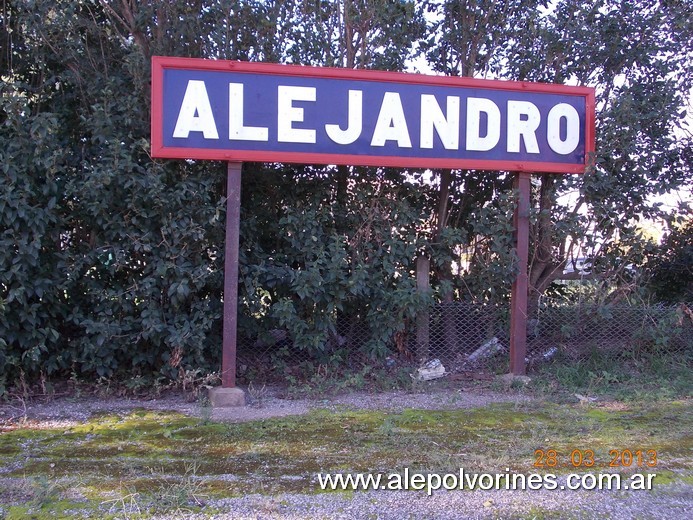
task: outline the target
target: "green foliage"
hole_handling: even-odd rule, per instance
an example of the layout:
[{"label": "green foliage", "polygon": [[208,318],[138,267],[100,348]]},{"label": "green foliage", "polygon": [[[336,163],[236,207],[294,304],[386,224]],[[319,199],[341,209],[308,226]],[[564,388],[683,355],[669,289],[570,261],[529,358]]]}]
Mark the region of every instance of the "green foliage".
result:
[{"label": "green foliage", "polygon": [[490,72],[505,75],[508,63],[502,63],[506,52],[515,51],[514,46],[527,32],[531,32],[542,9],[547,7],[548,2],[544,0],[511,0],[499,5],[493,0],[468,1],[448,0],[425,0],[419,3],[420,13],[431,20],[429,33],[422,43],[422,47],[433,70],[449,75],[471,77],[479,73],[486,75]]},{"label": "green foliage", "polygon": [[[212,367],[217,355],[210,345],[218,343],[220,308],[219,244],[223,243],[221,169],[215,164],[155,163],[148,156],[148,66],[140,49],[108,35],[112,28],[105,7],[66,2],[62,11],[41,3],[45,18],[28,9],[11,11],[18,37],[25,45],[3,85],[0,101],[0,142],[3,178],[0,209],[2,251],[0,255],[0,294],[4,304],[0,319],[2,380],[14,381],[22,371],[31,379],[40,371],[49,374],[75,372],[86,378],[97,376],[159,374],[173,378],[193,367]],[[87,54],[99,48],[100,64]]]},{"label": "green foliage", "polygon": [[650,278],[648,286],[658,301],[688,303],[693,302],[693,220],[690,219],[680,227],[673,230],[669,233],[661,246],[651,252],[648,259],[647,268]]},{"label": "green foliage", "polygon": [[[53,144],[58,125],[56,116],[49,113],[43,113],[31,118],[25,117],[31,105],[8,85],[3,89],[1,101],[5,112],[0,129],[0,141],[3,181],[0,196],[0,248],[0,287],[2,287],[0,317],[0,366],[25,369],[35,366],[46,358],[48,353],[54,351],[63,326],[61,318],[65,309],[63,282],[59,276],[61,257],[59,249],[61,218],[58,205],[60,173],[64,165],[64,158]],[[21,351],[12,348],[19,344],[26,345]]]},{"label": "green foliage", "polygon": [[543,175],[535,201],[539,211],[533,227],[533,259],[530,276],[533,296],[542,295],[551,282],[563,277],[564,266],[576,257],[589,257],[593,268],[589,275],[622,290],[614,293],[622,295],[638,285],[627,270],[642,265],[647,244],[637,230],[642,220],[671,219],[675,213],[661,204],[661,195],[691,190],[691,135],[685,131],[687,101],[693,80],[691,64],[691,29],[688,21],[693,13],[688,2],[651,2],[612,0],[584,3],[568,1],[556,2],[553,10],[538,18],[527,17],[527,28],[504,46],[506,76],[518,79],[559,83],[576,83],[595,87],[597,98],[597,147],[594,168],[583,177]]},{"label": "green foliage", "polygon": [[[3,12],[3,36],[12,49],[9,62],[3,54],[3,80],[0,101],[0,150],[3,180],[0,202],[0,302],[0,391],[24,374],[30,382],[39,374],[116,378],[131,381],[184,378],[195,370],[216,368],[219,358],[225,198],[223,169],[219,164],[178,161],[155,162],[148,155],[149,56],[159,54],[342,64],[340,56],[362,66],[401,69],[415,32],[422,30],[410,4],[388,1],[348,5],[349,34],[336,28],[326,36],[326,54],[297,46],[309,25],[293,23],[298,19],[319,24],[322,16],[340,21],[340,6],[329,4],[331,11],[306,9],[299,2],[204,2],[195,8],[186,2],[143,2],[136,5],[64,1],[58,4],[12,5]],[[362,349],[365,356],[382,356],[391,337],[423,302],[414,294],[411,267],[418,246],[416,236],[420,212],[415,202],[397,200],[401,190],[391,179],[377,194],[365,171],[359,187],[334,212],[333,172],[298,166],[273,175],[261,165],[247,165],[244,184],[241,321],[249,338],[264,328],[262,316],[289,331],[297,348],[323,361],[343,357],[350,346],[334,340],[336,320],[357,315],[373,327],[372,341]],[[379,31],[381,23],[398,28],[399,37]],[[255,177],[267,175],[278,183],[273,186]],[[264,201],[265,189],[274,189],[277,196]],[[368,233],[361,225],[368,208]],[[319,189],[311,194],[313,176]]]},{"label": "green foliage", "polygon": [[498,196],[492,203],[472,211],[469,216],[474,242],[471,252],[470,270],[462,280],[464,285],[460,289],[461,297],[475,302],[490,302],[495,303],[508,301],[512,280],[516,274],[516,256],[514,251],[512,214],[514,205],[512,198],[513,194],[509,192]]},{"label": "green foliage", "polygon": [[[395,332],[403,330],[406,321],[414,318],[417,310],[428,303],[430,296],[416,293],[413,264],[421,239],[418,233],[422,219],[415,186],[409,184],[395,185],[385,172],[370,171],[352,178],[347,204],[338,208],[331,202],[332,186],[329,178],[322,180],[319,172],[310,172],[311,178],[292,179],[293,174],[280,172],[248,172],[252,182],[272,184],[256,194],[250,193],[246,204],[256,209],[255,215],[242,220],[245,258],[242,264],[241,282],[249,308],[255,312],[247,318],[266,331],[276,326],[288,331],[296,349],[317,358],[318,363],[333,362],[357,350],[371,358],[385,357],[388,343]],[[348,335],[340,337],[336,331],[350,329],[348,320],[353,320],[370,330],[370,341],[361,344]],[[288,206],[281,185],[291,185],[293,203]],[[373,186],[366,175],[379,179],[379,186]],[[265,180],[265,175],[273,175],[270,181]]]},{"label": "green foliage", "polygon": [[[531,282],[535,297],[545,292],[574,253],[593,255],[594,274],[627,289],[638,281],[626,266],[639,265],[654,254],[638,233],[638,219],[669,217],[653,197],[691,186],[691,136],[681,131],[692,80],[690,8],[687,2],[561,1],[552,4],[539,0],[493,2],[367,0],[315,1],[89,2],[62,0],[58,2],[8,2],[0,14],[0,76],[0,394],[23,377],[29,382],[54,375],[141,381],[180,380],[219,366],[225,202],[223,165],[209,162],[151,160],[149,153],[150,57],[156,54],[396,70],[412,67],[411,59],[424,56],[432,70],[448,74],[593,85],[598,91],[598,151],[593,172],[578,178],[543,175],[534,185]],[[246,164],[243,177],[240,284],[240,334],[249,343],[280,328],[310,366],[337,365],[354,354],[372,362],[391,350],[394,335],[409,328],[418,309],[437,299],[460,298],[494,303],[506,300],[515,270],[512,248],[511,174],[478,171],[406,172],[384,169]],[[672,237],[651,266],[655,292],[671,294],[673,263],[687,260]],[[419,254],[431,258],[432,290],[428,295],[416,294],[414,263]],[[369,330],[366,340],[347,332],[358,324]]]}]

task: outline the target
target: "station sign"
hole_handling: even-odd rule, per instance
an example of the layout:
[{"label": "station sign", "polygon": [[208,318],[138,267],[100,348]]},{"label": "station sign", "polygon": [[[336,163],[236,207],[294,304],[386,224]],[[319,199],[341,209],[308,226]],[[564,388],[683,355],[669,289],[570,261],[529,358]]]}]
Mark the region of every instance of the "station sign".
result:
[{"label": "station sign", "polygon": [[184,58],[156,57],[152,58],[152,157],[166,158],[303,163],[425,168],[449,168],[566,173],[582,173],[589,164],[594,150],[594,89],[586,87],[358,70]]}]

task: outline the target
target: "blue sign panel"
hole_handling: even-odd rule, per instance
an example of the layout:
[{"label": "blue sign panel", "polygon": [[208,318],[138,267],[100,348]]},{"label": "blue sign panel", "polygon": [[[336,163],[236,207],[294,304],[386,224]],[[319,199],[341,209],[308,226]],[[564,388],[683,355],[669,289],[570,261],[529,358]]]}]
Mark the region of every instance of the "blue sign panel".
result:
[{"label": "blue sign panel", "polygon": [[594,142],[593,90],[585,88],[363,71],[198,60],[155,58],[153,81],[152,139],[154,156],[165,157],[388,166],[438,167],[575,172],[583,172]]}]

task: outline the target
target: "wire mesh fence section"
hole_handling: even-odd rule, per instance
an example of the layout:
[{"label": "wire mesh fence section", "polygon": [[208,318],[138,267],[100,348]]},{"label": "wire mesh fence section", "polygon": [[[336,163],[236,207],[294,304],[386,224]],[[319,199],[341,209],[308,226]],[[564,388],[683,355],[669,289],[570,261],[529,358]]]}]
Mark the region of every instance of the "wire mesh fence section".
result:
[{"label": "wire mesh fence section", "polygon": [[419,349],[419,358],[439,358],[448,372],[452,372],[496,368],[500,369],[508,364],[509,314],[509,305],[482,305],[462,302],[435,305],[430,312],[430,338],[428,350]]},{"label": "wire mesh fence section", "polygon": [[681,304],[673,306],[657,305],[627,305],[567,304],[559,302],[549,302],[541,307],[536,320],[531,320],[528,329],[528,356],[530,360],[542,356],[560,355],[568,359],[585,359],[597,351],[611,355],[636,357],[648,354],[678,354],[691,356],[693,352],[693,315],[691,305]]},{"label": "wire mesh fence section", "polygon": [[332,369],[357,369],[364,366],[387,366],[395,358],[407,359],[405,348],[407,335],[406,330],[386,334],[371,325],[359,316],[354,315],[348,316],[336,316],[321,329],[311,331],[300,336],[294,336],[289,331],[270,321],[266,321],[253,328],[261,332],[250,333],[239,331],[237,347],[237,360],[238,374],[241,378],[267,380],[308,377],[325,367]]},{"label": "wire mesh fence section", "polygon": [[[307,337],[295,338],[285,329],[267,323],[254,334],[239,334],[238,353],[238,370],[241,377],[265,380],[307,377],[326,365],[338,370],[357,370],[365,366],[376,368],[409,365],[413,367],[431,359],[439,359],[447,372],[491,371],[498,373],[507,372],[509,367],[509,304],[485,305],[462,302],[435,305],[420,314],[419,319],[405,322],[397,331],[386,333],[356,316],[337,317],[324,328]],[[602,305],[551,300],[542,302],[535,316],[528,318],[526,362],[530,371],[544,364],[558,360],[569,362],[584,360],[597,353],[613,356],[679,355],[684,362],[693,362],[693,305]]]},{"label": "wire mesh fence section", "polygon": [[[597,353],[614,357],[629,357],[636,358],[648,355],[678,355],[685,362],[693,362],[693,313],[690,305],[680,304],[675,306],[631,304],[603,305],[556,301],[544,301],[534,316],[528,318],[526,361],[530,371],[546,363],[561,359],[568,362],[584,360]],[[437,306],[431,311],[429,356],[439,358],[448,371],[491,370],[498,372],[507,371],[509,364],[509,306],[486,306],[458,302]]]}]

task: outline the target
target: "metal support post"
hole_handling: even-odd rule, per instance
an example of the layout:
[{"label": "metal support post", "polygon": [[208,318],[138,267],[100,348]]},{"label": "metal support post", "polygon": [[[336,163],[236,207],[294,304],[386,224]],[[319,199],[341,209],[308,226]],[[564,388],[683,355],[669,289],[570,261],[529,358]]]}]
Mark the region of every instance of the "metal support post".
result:
[{"label": "metal support post", "polygon": [[517,172],[513,183],[517,194],[517,203],[514,216],[514,225],[516,237],[516,249],[518,260],[518,274],[512,286],[511,303],[510,346],[510,372],[514,375],[525,375],[526,371],[527,313],[528,287],[528,260],[529,238],[529,225],[531,174],[527,172]]},{"label": "metal support post", "polygon": [[229,162],[227,172],[227,204],[224,277],[223,312],[222,378],[222,388],[234,388],[236,383],[236,357],[238,298],[238,277],[241,185],[241,178],[242,162]]}]

